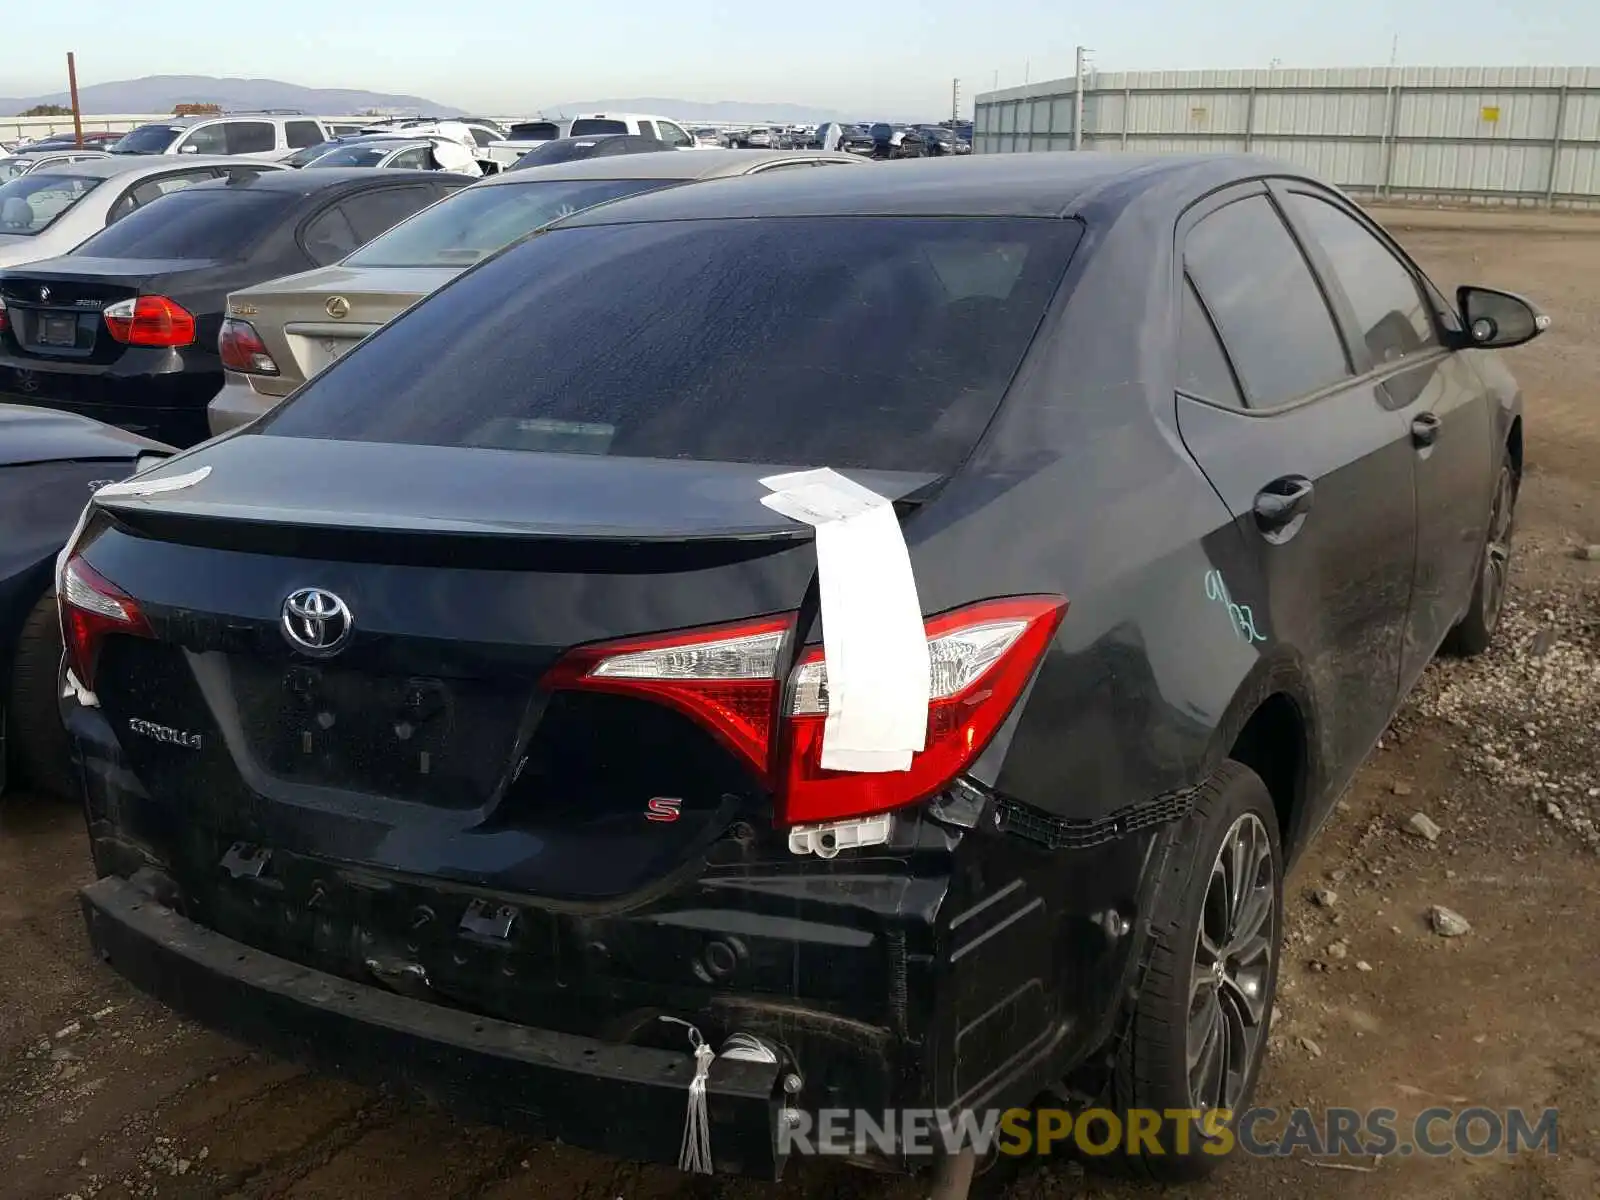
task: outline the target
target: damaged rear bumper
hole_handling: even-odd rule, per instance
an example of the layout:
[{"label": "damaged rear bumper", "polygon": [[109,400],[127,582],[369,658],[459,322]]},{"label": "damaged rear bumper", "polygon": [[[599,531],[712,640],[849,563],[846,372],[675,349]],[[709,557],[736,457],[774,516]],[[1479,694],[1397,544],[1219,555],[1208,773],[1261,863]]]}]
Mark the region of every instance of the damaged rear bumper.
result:
[{"label": "damaged rear bumper", "polygon": [[[181,1013],[245,1041],[368,1082],[397,1082],[445,1105],[451,1112],[631,1160],[677,1163],[695,1062],[690,1054],[617,1044],[510,1023],[400,996],[289,962],[213,932],[164,907],[130,881],[108,876],[82,890],[81,899],[93,950],[133,984]],[[775,1179],[783,1168],[776,1130],[782,1115],[780,1065],[718,1058],[712,1065],[707,1090],[715,1171]]]}]

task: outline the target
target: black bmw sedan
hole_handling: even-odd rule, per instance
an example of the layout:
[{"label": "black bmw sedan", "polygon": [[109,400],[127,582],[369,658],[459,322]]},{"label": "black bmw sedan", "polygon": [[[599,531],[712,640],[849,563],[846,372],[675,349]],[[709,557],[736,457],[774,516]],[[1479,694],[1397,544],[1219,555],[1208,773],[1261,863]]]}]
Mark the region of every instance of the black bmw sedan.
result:
[{"label": "black bmw sedan", "polygon": [[[1434,653],[1483,650],[1501,614],[1523,445],[1521,395],[1491,350],[1533,339],[1547,319],[1516,295],[1468,287],[1448,301],[1386,233],[1332,188],[1266,159],[1082,154],[998,156],[869,172],[797,170],[634,197],[578,215],[481,263],[374,335],[261,421],[99,494],[60,569],[72,732],[84,766],[96,881],[82,895],[92,941],[115,968],[171,1003],[253,1040],[443,1094],[463,1109],[625,1155],[770,1176],[823,1109],[994,1112],[1060,1088],[1118,1112],[1190,1110],[1201,1129],[1168,1123],[1140,1168],[1166,1178],[1208,1167],[1216,1121],[1246,1107],[1268,1042],[1288,870]],[[784,514],[791,472],[822,468],[873,517],[872,540]],[[914,656],[878,693],[845,669],[909,580]],[[836,740],[846,717],[913,698],[917,743]],[[708,1145],[684,1136],[686,1100],[708,1064]],[[942,1196],[958,1195],[970,1157],[944,1146]],[[892,1137],[875,1152],[901,1168],[918,1164],[918,1146]]]},{"label": "black bmw sedan", "polygon": [[329,170],[310,172],[271,171],[192,187],[160,197],[86,240],[69,255],[0,271],[0,399],[64,409],[181,447],[208,437],[206,409],[225,381],[218,339],[228,292],[332,262],[470,180],[429,171]]}]

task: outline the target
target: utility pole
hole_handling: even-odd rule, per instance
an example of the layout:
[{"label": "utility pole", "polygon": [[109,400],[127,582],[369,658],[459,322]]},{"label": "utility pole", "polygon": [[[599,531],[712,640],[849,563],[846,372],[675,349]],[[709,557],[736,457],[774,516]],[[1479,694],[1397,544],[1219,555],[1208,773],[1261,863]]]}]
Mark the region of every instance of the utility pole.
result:
[{"label": "utility pole", "polygon": [[75,57],[73,52],[67,52],[70,98],[74,123],[75,141],[75,147],[82,150],[83,146],[81,115],[75,67]]},{"label": "utility pole", "polygon": [[951,122],[953,131],[959,121],[960,95],[960,78],[954,78],[952,82],[952,95]]},{"label": "utility pole", "polygon": [[1075,95],[1072,137],[1072,149],[1076,151],[1082,149],[1082,130],[1084,111],[1084,77],[1089,49],[1083,46],[1077,46],[1075,58]]}]

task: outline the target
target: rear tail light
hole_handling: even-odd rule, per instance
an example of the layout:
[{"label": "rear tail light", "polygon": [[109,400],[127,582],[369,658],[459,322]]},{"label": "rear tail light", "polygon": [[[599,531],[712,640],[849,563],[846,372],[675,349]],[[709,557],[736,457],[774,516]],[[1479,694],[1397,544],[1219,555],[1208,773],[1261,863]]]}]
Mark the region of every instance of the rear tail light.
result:
[{"label": "rear tail light", "polygon": [[827,712],[827,673],[821,649],[808,651],[792,672],[788,709],[780,714],[779,666],[795,615],[581,648],[568,655],[544,678],[544,687],[604,691],[656,700],[700,722],[747,763],[776,794],[781,825],[830,822],[894,810],[934,795],[974,763],[1014,707],[1065,614],[1066,600],[1056,596],[1031,596],[985,601],[929,619],[925,624],[930,656],[930,704],[926,744],[907,771],[879,773],[829,771],[821,767],[822,736]]},{"label": "rear tail light", "polygon": [[224,320],[219,335],[219,352],[224,368],[248,374],[279,375],[279,368],[256,329],[247,321],[229,318]]},{"label": "rear tail light", "polygon": [[7,309],[3,299],[0,299],[0,333],[5,332],[9,327],[9,321]]},{"label": "rear tail light", "polygon": [[546,689],[571,688],[636,696],[662,703],[701,723],[762,777],[766,779],[773,721],[777,705],[779,652],[794,622],[792,613],[779,617],[653,637],[615,641],[577,649],[560,661],[542,681]]},{"label": "rear tail light", "polygon": [[196,336],[196,324],[194,316],[176,302],[161,296],[141,296],[107,305],[102,313],[109,332],[116,341],[129,345],[155,347],[180,347],[192,344]]},{"label": "rear tail light", "polygon": [[85,689],[93,690],[96,663],[101,643],[106,636],[117,633],[146,637],[153,637],[153,631],[134,600],[91,568],[80,558],[72,557],[64,564],[58,582],[58,602],[67,663]]}]

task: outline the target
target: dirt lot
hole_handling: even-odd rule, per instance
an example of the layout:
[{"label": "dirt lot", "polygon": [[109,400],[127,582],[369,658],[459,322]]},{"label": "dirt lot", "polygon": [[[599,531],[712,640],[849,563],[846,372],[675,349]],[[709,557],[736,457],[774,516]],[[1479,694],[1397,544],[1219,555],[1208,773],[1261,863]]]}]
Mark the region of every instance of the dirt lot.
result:
[{"label": "dirt lot", "polygon": [[[1600,865],[1600,563],[1576,560],[1572,548],[1600,541],[1600,222],[1428,212],[1383,213],[1446,290],[1466,281],[1503,285],[1539,298],[1556,319],[1550,335],[1510,356],[1528,397],[1527,478],[1521,505],[1515,607],[1487,659],[1434,666],[1289,887],[1290,937],[1273,1045],[1257,1100],[1274,1106],[1387,1105],[1409,1114],[1432,1105],[1561,1108],[1561,1153],[1485,1160],[1400,1158],[1333,1169],[1304,1160],[1239,1162],[1194,1194],[1266,1200],[1290,1190],[1307,1197],[1592,1197],[1600,1194]],[[88,961],[73,893],[89,876],[79,817],[69,809],[14,799],[0,818],[0,1195],[12,1197],[363,1197],[744,1200],[906,1200],[921,1193],[911,1185],[824,1166],[796,1172],[778,1189],[635,1167],[473,1126],[271,1060],[173,1018]],[[1012,1186],[1012,1200],[1149,1195],[1061,1164]],[[1436,903],[1465,915],[1473,931],[1448,940],[1431,933],[1425,916]],[[1443,829],[1434,843],[1405,832],[1405,823],[1420,810]],[[1326,908],[1309,899],[1316,886],[1338,894]]]}]

